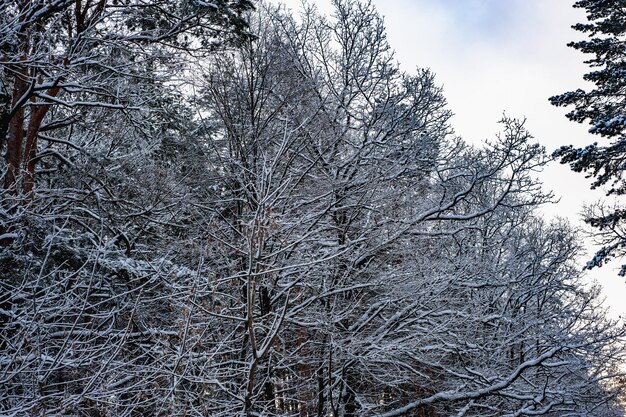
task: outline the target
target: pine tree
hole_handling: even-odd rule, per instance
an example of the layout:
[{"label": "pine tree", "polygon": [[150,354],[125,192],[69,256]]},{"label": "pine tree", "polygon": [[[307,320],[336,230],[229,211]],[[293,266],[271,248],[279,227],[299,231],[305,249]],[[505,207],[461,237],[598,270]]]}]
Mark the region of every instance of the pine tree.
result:
[{"label": "pine tree", "polygon": [[[602,187],[609,196],[617,196],[626,193],[626,183],[623,173],[626,161],[626,97],[624,93],[626,89],[626,0],[582,0],[575,3],[573,7],[586,9],[588,22],[576,24],[573,28],[588,35],[589,39],[570,43],[567,45],[587,54],[593,54],[593,58],[585,61],[592,67],[592,71],[585,75],[584,79],[595,84],[595,88],[589,91],[579,89],[549,98],[553,105],[575,107],[566,116],[571,120],[580,123],[588,122],[591,126],[588,132],[605,138],[602,144],[594,143],[583,148],[564,146],[554,152],[554,156],[559,157],[562,163],[569,163],[573,171],[587,173],[587,177],[593,178],[592,189]],[[626,210],[619,206],[608,208],[599,205],[586,211],[585,221],[597,229],[603,247],[587,265],[587,269],[600,266],[611,258],[626,255],[626,239],[623,231],[626,224]],[[620,275],[626,274],[626,264],[621,269]]]}]

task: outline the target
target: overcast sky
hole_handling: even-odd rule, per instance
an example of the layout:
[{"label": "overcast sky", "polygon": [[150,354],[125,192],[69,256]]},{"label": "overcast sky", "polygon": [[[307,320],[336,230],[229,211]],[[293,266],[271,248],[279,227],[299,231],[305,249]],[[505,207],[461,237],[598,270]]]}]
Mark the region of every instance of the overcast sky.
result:
[{"label": "overcast sky", "polygon": [[[587,126],[570,123],[564,116],[565,110],[551,106],[547,100],[550,96],[585,86],[581,76],[587,71],[584,55],[566,46],[569,41],[582,37],[569,26],[585,19],[583,11],[572,8],[569,0],[378,0],[374,4],[386,18],[389,41],[397,52],[397,57],[404,69],[410,71],[419,66],[429,67],[436,73],[438,82],[444,86],[444,93],[455,116],[452,122],[456,132],[470,142],[478,142],[491,137],[500,129],[497,122],[505,111],[508,116],[527,118],[527,126],[536,139],[551,152],[561,145],[572,144],[580,146],[598,139],[587,134]],[[577,221],[583,201],[593,201],[602,197],[602,193],[591,194],[583,175],[571,173],[567,167],[554,163],[542,177],[547,186],[561,196],[561,205],[546,208],[548,213],[556,213]]]},{"label": "overcast sky", "polygon": [[[455,113],[452,123],[456,133],[474,144],[493,137],[499,129],[498,120],[504,115],[527,119],[526,126],[537,140],[550,152],[562,145],[582,146],[599,139],[587,133],[587,126],[575,124],[564,117],[566,110],[551,106],[548,101],[549,96],[588,86],[581,79],[587,69],[584,55],[566,46],[572,40],[581,39],[583,35],[571,29],[571,25],[585,20],[584,11],[570,7],[574,0],[373,0],[374,5],[385,18],[388,39],[403,69],[411,73],[418,67],[427,67],[435,71],[437,84],[442,85],[451,110]],[[592,193],[584,176],[570,171],[568,167],[554,163],[540,175],[545,187],[554,191],[561,202],[544,209],[546,216],[562,216],[579,225],[582,205],[603,198],[602,192]],[[617,263],[590,273],[602,286],[612,316],[626,315],[626,281],[616,276]],[[330,0],[311,1],[323,12],[331,12]],[[288,7],[297,10],[301,0],[287,0]]]}]

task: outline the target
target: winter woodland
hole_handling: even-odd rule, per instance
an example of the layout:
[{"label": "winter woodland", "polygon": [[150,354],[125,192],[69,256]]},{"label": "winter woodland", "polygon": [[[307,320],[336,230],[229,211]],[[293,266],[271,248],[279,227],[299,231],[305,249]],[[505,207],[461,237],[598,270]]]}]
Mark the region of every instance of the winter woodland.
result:
[{"label": "winter woodland", "polygon": [[583,240],[566,222],[541,220],[537,208],[553,199],[534,177],[551,158],[517,119],[502,119],[500,134],[480,146],[471,146],[453,133],[444,94],[427,66],[410,74],[399,70],[381,18],[367,1],[334,0],[334,14],[324,17],[310,4],[294,12],[268,3],[143,0],[5,0],[0,7],[0,281],[0,414],[8,416],[354,416],[623,416],[624,326],[606,319],[595,287],[584,284],[579,257]]}]

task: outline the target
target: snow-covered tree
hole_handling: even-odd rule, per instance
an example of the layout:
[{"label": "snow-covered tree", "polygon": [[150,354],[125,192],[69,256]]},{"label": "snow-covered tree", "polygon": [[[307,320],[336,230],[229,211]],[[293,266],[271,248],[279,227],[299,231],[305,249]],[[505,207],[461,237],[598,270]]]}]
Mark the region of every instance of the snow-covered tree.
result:
[{"label": "snow-covered tree", "polygon": [[[549,199],[531,175],[546,162],[541,148],[533,144],[521,123],[506,119],[502,136],[480,150],[452,137],[445,103],[428,70],[413,76],[401,72],[393,60],[381,20],[369,4],[338,0],[334,17],[325,18],[309,7],[295,20],[279,8],[261,7],[250,25],[259,37],[234,54],[218,58],[208,71],[204,115],[218,135],[209,141],[222,186],[218,190],[215,218],[220,232],[210,237],[220,252],[213,259],[220,274],[217,305],[222,317],[231,321],[227,341],[216,341],[228,359],[215,380],[214,401],[231,403],[225,414],[268,415],[407,415],[431,412],[489,415],[542,414],[596,406],[602,416],[613,399],[599,381],[621,356],[619,345],[612,345],[622,334],[603,324],[592,294],[584,295],[573,267],[568,263],[577,251],[570,231],[553,238],[551,229],[534,226],[533,209]],[[563,248],[527,253],[520,242],[533,234],[548,247],[563,240]],[[575,335],[585,342],[568,344],[567,328],[583,327],[596,322],[601,331]],[[561,318],[563,327],[545,328],[541,312],[527,305],[548,305],[545,317]],[[560,296],[573,298],[570,311],[560,305]],[[582,393],[593,392],[593,400],[575,401]],[[559,382],[571,374],[571,383],[565,388]],[[486,242],[484,252],[477,249],[479,240]],[[594,317],[586,323],[577,314]],[[564,226],[554,225],[557,236]],[[585,373],[594,367],[596,376]]]},{"label": "snow-covered tree", "polygon": [[15,211],[10,204],[23,199],[30,200],[36,184],[37,165],[50,158],[62,164],[70,164],[61,151],[63,147],[73,145],[74,135],[66,133],[77,121],[89,118],[92,108],[117,110],[116,118],[131,118],[135,129],[150,129],[150,125],[142,123],[152,101],[146,86],[152,80],[175,80],[166,73],[175,69],[184,71],[181,61],[190,56],[197,57],[223,43],[237,41],[244,35],[245,23],[240,14],[251,7],[250,1],[217,1],[212,3],[179,1],[16,1],[3,1],[0,11],[0,147],[5,157],[2,166],[3,196],[13,195],[3,206],[3,223],[0,228],[3,243],[13,238],[9,221]]},{"label": "snow-covered tree", "polygon": [[[623,170],[626,159],[626,103],[624,98],[626,59],[626,3],[618,0],[582,0],[574,3],[574,7],[586,10],[588,22],[573,25],[574,29],[588,35],[589,39],[569,43],[569,46],[592,56],[587,62],[593,70],[585,75],[584,79],[594,84],[594,88],[588,91],[580,89],[555,96],[550,99],[553,104],[559,106],[571,106],[575,108],[566,115],[571,121],[591,124],[589,132],[602,137],[601,143],[595,142],[583,148],[576,148],[572,146],[563,146],[554,153],[563,163],[569,163],[573,171],[587,173],[587,177],[593,178],[592,188],[603,187],[608,195],[621,196],[626,190],[626,184],[623,177]],[[610,207],[599,205],[591,207],[585,212],[585,221],[597,230],[597,237],[602,247],[587,265],[588,268],[600,266],[614,257],[620,257],[625,254],[624,224],[626,212],[619,201],[615,206]],[[626,265],[621,270],[620,275],[626,274]]]}]

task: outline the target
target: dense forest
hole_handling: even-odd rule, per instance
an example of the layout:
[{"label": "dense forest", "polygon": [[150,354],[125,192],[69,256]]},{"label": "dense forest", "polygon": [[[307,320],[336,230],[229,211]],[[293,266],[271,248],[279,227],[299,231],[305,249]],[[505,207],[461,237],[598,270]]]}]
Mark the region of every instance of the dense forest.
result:
[{"label": "dense forest", "polygon": [[583,239],[565,221],[544,221],[537,210],[554,198],[535,177],[551,158],[518,120],[503,118],[499,135],[476,147],[454,134],[444,94],[426,65],[412,74],[401,71],[386,38],[383,21],[368,1],[334,0],[334,14],[325,17],[309,4],[294,13],[271,3],[219,0],[6,0],[0,6],[0,412],[1,416],[380,416],[623,416],[625,327],[606,318],[596,287],[586,284],[579,263]]}]

